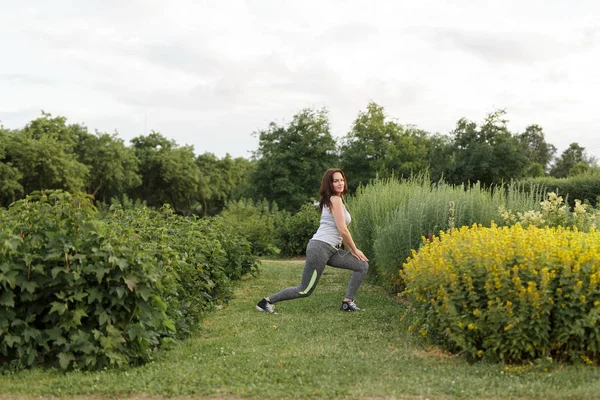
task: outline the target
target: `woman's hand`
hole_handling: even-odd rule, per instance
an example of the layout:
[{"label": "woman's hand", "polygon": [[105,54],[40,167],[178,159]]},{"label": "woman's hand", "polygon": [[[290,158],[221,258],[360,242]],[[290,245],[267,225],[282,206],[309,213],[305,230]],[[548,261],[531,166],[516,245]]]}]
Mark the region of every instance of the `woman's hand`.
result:
[{"label": "woman's hand", "polygon": [[353,254],[351,255],[358,259],[365,262],[368,262],[368,259],[361,250],[357,249],[353,251],[351,249],[350,253]]}]

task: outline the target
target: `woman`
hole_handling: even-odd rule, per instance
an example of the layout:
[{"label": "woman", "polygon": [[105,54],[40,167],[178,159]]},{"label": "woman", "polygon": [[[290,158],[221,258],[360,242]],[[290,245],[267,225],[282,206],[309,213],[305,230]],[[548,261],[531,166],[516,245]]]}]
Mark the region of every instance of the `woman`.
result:
[{"label": "woman", "polygon": [[[354,302],[354,296],[368,270],[368,259],[356,246],[347,227],[351,220],[351,216],[346,209],[342,199],[347,192],[345,175],[341,169],[332,168],[326,171],[321,182],[319,207],[321,212],[320,226],[308,244],[306,250],[306,259],[302,276],[302,280],[299,286],[287,288],[277,293],[262,299],[256,306],[257,310],[273,313],[274,309],[273,304],[282,301],[306,297],[312,294],[323,272],[326,265],[352,270],[353,271],[348,288],[341,307],[341,311],[355,311],[360,310]],[[349,251],[341,250],[342,242]]]}]

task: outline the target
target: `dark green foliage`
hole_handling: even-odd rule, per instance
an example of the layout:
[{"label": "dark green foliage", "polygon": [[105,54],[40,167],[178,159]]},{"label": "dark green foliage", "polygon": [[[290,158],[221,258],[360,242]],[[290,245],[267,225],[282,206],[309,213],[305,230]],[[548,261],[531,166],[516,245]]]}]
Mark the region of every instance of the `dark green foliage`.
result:
[{"label": "dark green foliage", "polygon": [[395,176],[402,178],[428,172],[432,182],[443,180],[451,184],[473,184],[479,181],[484,188],[527,177],[549,175],[561,177],[590,173],[597,166],[595,157],[586,155],[582,146],[574,142],[552,163],[556,148],[547,142],[542,127],[532,124],[520,133],[508,131],[505,110],[492,111],[480,125],[465,118],[460,118],[452,132],[430,133],[411,125],[401,124],[375,103],[369,102],[365,110],[359,112],[346,134],[338,143],[331,134],[328,110],[301,109],[288,124],[272,123],[254,133],[258,140],[258,148],[252,152],[252,159],[227,155],[222,159],[189,145],[181,145],[169,138],[169,133],[152,132],[133,138],[128,145],[116,133],[90,132],[84,124],[69,123],[65,117],[43,113],[20,129],[9,130],[0,126],[0,206],[6,206],[36,190],[60,189],[72,192],[84,191],[94,196],[94,200],[106,203],[126,195],[156,209],[168,203],[178,214],[212,216],[219,214],[228,202],[245,198],[264,199],[291,213],[297,212],[302,204],[317,200],[322,173],[328,168],[340,166],[346,172],[350,194],[373,180]]},{"label": "dark green foliage", "polygon": [[533,186],[543,187],[548,192],[554,192],[563,197],[570,207],[574,207],[574,200],[578,199],[595,207],[598,205],[598,199],[600,195],[600,174],[582,174],[565,178],[543,177],[536,178],[532,178],[522,181],[524,189]]},{"label": "dark green foliage", "polygon": [[173,322],[166,316],[166,305],[159,295],[162,283],[161,275],[153,254],[135,246],[127,231],[100,220],[88,198],[57,191],[46,194],[35,194],[15,203],[3,213],[0,234],[0,352],[3,358],[24,367],[40,364],[56,364],[63,368],[93,368],[147,361],[164,336],[174,329]]},{"label": "dark green foliage", "polygon": [[253,162],[242,157],[232,158],[228,153],[224,158],[218,159],[213,153],[204,153],[195,159],[200,171],[200,195],[202,203],[202,214],[205,216],[218,214],[225,208],[225,204],[229,201],[234,201],[244,197],[249,197],[247,194],[251,192],[248,180],[254,167]]},{"label": "dark green foliage", "polygon": [[309,203],[304,204],[297,213],[293,214],[287,211],[279,210],[276,204],[270,207],[266,200],[254,203],[251,199],[244,199],[236,202],[227,203],[226,208],[216,219],[222,221],[223,226],[227,226],[231,230],[246,237],[252,245],[253,254],[260,256],[278,256],[291,257],[304,255],[307,243],[316,231],[319,225],[320,216],[316,207]]},{"label": "dark green foliage", "polygon": [[282,218],[282,212],[278,210],[276,204],[270,207],[266,200],[255,202],[250,199],[242,199],[238,201],[228,202],[224,211],[217,218],[221,220],[223,225],[247,238],[251,244],[253,254],[260,256],[271,256],[277,254],[278,251],[275,245],[275,227],[279,219]]},{"label": "dark green foliage", "polygon": [[[517,136],[518,140],[525,146],[527,156],[531,164],[541,166],[542,174],[547,168],[553,157],[556,152],[556,147],[553,145],[546,142],[543,130],[538,124],[528,125],[525,131]],[[527,176],[539,176],[531,174]],[[537,167],[534,168],[537,174]]]},{"label": "dark green foliage", "polygon": [[196,162],[193,146],[180,146],[174,141],[168,139],[156,131],[146,136],[139,136],[132,139],[133,149],[140,164],[141,185],[131,192],[132,197],[144,199],[150,207],[159,207],[165,204],[170,204],[175,211],[185,214],[189,214],[200,208],[199,200],[201,185],[200,169]]},{"label": "dark green foliage", "polygon": [[259,148],[254,154],[256,161],[256,166],[250,178],[255,193],[252,198],[259,199],[265,198],[270,202],[276,202],[281,209],[293,212],[297,211],[304,203],[312,201],[318,198],[320,185],[323,174],[328,168],[335,166],[336,161],[335,150],[335,141],[331,135],[328,116],[326,110],[316,111],[306,108],[294,116],[290,124],[286,128],[271,122],[268,128],[257,133],[259,140]]},{"label": "dark green foliage", "polygon": [[185,337],[191,332],[204,313],[231,296],[232,281],[241,278],[244,274],[256,271],[256,258],[252,256],[250,243],[231,227],[224,224],[221,220],[209,218],[183,217],[175,214],[169,206],[164,206],[160,211],[142,207],[130,208],[125,210],[120,207],[114,207],[109,218],[115,226],[123,225],[129,228],[144,251],[154,254],[165,278],[164,287],[164,297],[168,306],[167,313],[175,322],[178,337]]},{"label": "dark green foliage", "polygon": [[60,189],[75,191],[83,190],[88,179],[90,167],[78,161],[75,149],[78,139],[85,131],[85,127],[75,124],[67,125],[65,117],[53,117],[47,113],[42,113],[41,117],[33,120],[21,130],[10,132],[6,145],[6,161],[19,171],[19,183],[25,195],[37,190]]},{"label": "dark green foliage", "polygon": [[590,159],[584,154],[585,148],[574,141],[557,159],[550,171],[550,175],[557,178],[564,178],[572,174],[570,170],[579,164],[588,165],[593,164],[593,160]]},{"label": "dark green foliage", "polygon": [[93,195],[96,200],[106,201],[113,196],[126,193],[130,189],[141,185],[141,179],[138,173],[139,161],[131,147],[126,147],[124,142],[116,133],[111,135],[98,132],[91,134],[86,131],[79,131],[78,140],[75,150],[79,161],[89,168],[89,178],[86,184],[87,193]]},{"label": "dark green foliage", "polygon": [[312,204],[304,204],[296,214],[292,215],[288,215],[280,220],[280,222],[276,228],[276,233],[277,237],[276,242],[282,256],[292,257],[305,255],[306,246],[308,242],[312,237],[319,227],[320,215],[316,206]]},{"label": "dark green foliage", "polygon": [[200,220],[174,215],[169,209],[153,211],[146,208],[116,209],[103,217],[92,205],[88,197],[57,191],[33,194],[0,212],[0,361],[10,362],[14,369],[41,364],[59,366],[63,368],[93,369],[105,366],[143,363],[151,359],[154,351],[165,339],[184,336],[190,332],[204,312],[230,295],[231,281],[256,268],[248,242],[212,219]]},{"label": "dark green foliage", "polygon": [[9,143],[12,139],[11,134],[0,125],[0,207],[7,205],[13,201],[18,193],[22,193],[23,189],[22,185],[18,182],[21,180],[22,176],[21,172],[13,166],[8,157],[7,150]]},{"label": "dark green foliage", "polygon": [[528,156],[531,154],[527,142],[517,136],[513,136],[506,126],[506,122],[503,118],[506,113],[504,110],[499,110],[488,115],[480,127],[475,123],[463,118],[458,121],[456,127],[452,133],[453,138],[450,151],[452,162],[445,174],[445,180],[453,184],[481,182],[484,187],[524,177],[530,162]]},{"label": "dark green foliage", "polygon": [[364,185],[377,178],[387,178],[393,176],[409,176],[413,173],[426,171],[431,144],[426,132],[410,126],[405,127],[388,118],[383,107],[371,101],[364,112],[360,112],[350,131],[343,139],[340,148],[341,158],[340,163],[347,177],[349,190],[353,193],[360,184]]}]

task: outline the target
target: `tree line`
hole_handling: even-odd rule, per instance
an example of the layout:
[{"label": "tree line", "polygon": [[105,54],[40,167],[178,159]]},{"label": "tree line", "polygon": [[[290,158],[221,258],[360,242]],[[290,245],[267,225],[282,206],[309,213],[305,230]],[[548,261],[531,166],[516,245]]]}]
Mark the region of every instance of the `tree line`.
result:
[{"label": "tree line", "polygon": [[284,210],[295,212],[304,204],[317,198],[322,173],[327,168],[338,165],[346,171],[350,191],[376,178],[408,176],[426,172],[432,181],[442,180],[451,184],[479,182],[485,186],[531,177],[548,176],[561,177],[597,171],[597,160],[585,154],[585,148],[574,142],[558,157],[556,147],[546,141],[542,126],[531,124],[522,132],[511,132],[507,129],[506,110],[495,110],[479,124],[462,117],[448,134],[430,133],[411,125],[403,125],[388,116],[382,106],[372,102],[359,113],[347,134],[336,140],[331,133],[327,109],[304,109],[295,114],[288,124],[271,123],[265,128],[252,133],[258,137],[258,147],[249,158],[227,156],[220,158],[209,152],[197,155],[193,146],[179,144],[156,131],[135,137],[127,144],[116,133],[90,132],[84,125],[67,123],[67,118],[44,113],[20,129],[9,130],[0,125],[0,204],[6,206],[36,190],[57,189],[87,193],[97,201],[108,203],[116,201],[141,201],[154,208],[168,203],[179,214],[213,215],[220,213],[229,201],[243,199],[266,200]]}]

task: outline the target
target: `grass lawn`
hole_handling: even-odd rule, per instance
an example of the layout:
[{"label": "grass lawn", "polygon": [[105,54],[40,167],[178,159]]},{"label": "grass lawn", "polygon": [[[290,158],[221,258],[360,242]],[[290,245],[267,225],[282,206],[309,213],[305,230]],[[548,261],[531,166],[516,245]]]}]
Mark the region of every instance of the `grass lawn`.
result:
[{"label": "grass lawn", "polygon": [[0,398],[37,398],[41,396],[68,398],[224,398],[287,399],[298,398],[331,399],[427,398],[432,399],[475,398],[518,398],[571,399],[600,398],[600,368],[584,366],[555,366],[546,371],[539,366],[508,367],[498,364],[469,364],[460,357],[453,357],[429,345],[416,335],[407,332],[407,323],[400,320],[407,309],[379,287],[364,284],[358,292],[357,303],[364,311],[353,313],[341,313],[339,307],[350,275],[349,271],[327,268],[314,294],[308,298],[276,304],[276,315],[257,312],[254,307],[259,299],[284,287],[298,284],[302,268],[302,262],[263,261],[259,278],[249,277],[238,284],[235,298],[222,309],[208,316],[195,336],[170,349],[159,352],[155,361],[142,367],[86,373],[40,370],[26,371],[0,376]]}]

